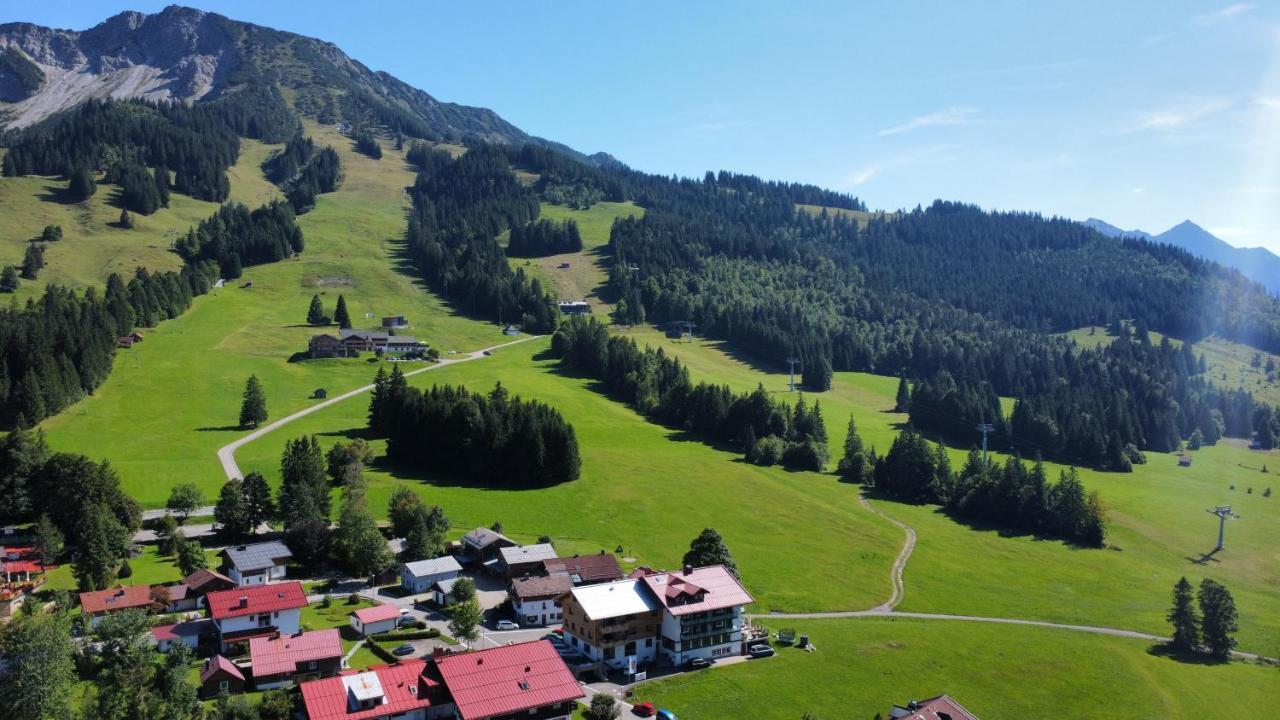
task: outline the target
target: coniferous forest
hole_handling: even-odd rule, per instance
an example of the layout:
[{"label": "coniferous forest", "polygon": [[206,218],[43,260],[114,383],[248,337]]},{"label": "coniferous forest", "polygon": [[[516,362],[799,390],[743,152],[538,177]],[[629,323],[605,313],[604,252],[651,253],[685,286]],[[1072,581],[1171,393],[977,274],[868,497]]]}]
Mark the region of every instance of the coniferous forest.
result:
[{"label": "coniferous forest", "polygon": [[304,136],[300,130],[286,144],[284,148],[274,154],[263,163],[263,170],[269,179],[284,190],[295,212],[301,215],[315,206],[315,196],[335,191],[341,178],[340,162],[336,151],[329,147],[316,149],[313,140]]},{"label": "coniferous forest", "polygon": [[[369,418],[370,431],[387,438],[387,456],[393,461],[408,464],[419,470],[439,472],[472,481],[520,487],[539,487],[578,479],[580,468],[578,445],[572,426],[551,405],[510,396],[500,382],[485,396],[462,387],[436,386],[424,391],[408,386],[397,365],[389,376],[380,370],[375,380]],[[440,452],[440,448],[450,448],[450,452]]]}]

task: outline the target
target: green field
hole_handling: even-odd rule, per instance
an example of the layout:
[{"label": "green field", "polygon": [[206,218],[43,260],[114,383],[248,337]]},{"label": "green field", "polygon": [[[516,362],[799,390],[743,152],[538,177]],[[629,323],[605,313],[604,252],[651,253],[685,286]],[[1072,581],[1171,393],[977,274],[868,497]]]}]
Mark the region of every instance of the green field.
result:
[{"label": "green field", "polygon": [[854,219],[858,222],[860,228],[865,227],[872,218],[882,218],[893,219],[896,214],[879,211],[861,211],[810,204],[797,204],[796,208],[815,216],[820,215],[824,210],[831,216],[842,216]]},{"label": "green field", "polygon": [[[148,507],[162,506],[171,486],[182,480],[196,482],[210,499],[224,480],[214,452],[241,434],[236,425],[241,388],[251,372],[263,381],[272,418],[305,408],[314,388],[347,389],[367,383],[375,369],[364,359],[287,362],[292,354],[305,350],[308,338],[317,331],[303,325],[310,296],[319,293],[330,311],[343,292],[357,326],[377,325],[379,315],[404,314],[411,324],[410,332],[442,351],[471,350],[504,341],[497,327],[453,315],[437,297],[424,291],[412,276],[396,269],[406,206],[402,188],[412,182],[412,173],[392,150],[378,162],[353,152],[348,141],[327,128],[312,128],[317,141],[334,145],[342,159],[344,180],[339,192],[319,197],[316,209],[298,218],[306,237],[306,251],[296,259],[248,269],[242,279],[197,300],[187,314],[144,332],[146,341],[117,355],[112,376],[95,394],[42,424],[54,449],[84,453],[97,459],[107,453],[121,476],[126,490]],[[252,173],[261,156],[245,152],[235,174]],[[246,192],[237,184],[234,194]]]},{"label": "green field", "polygon": [[[576,300],[587,299],[599,313],[608,311],[608,306],[598,293],[608,278],[608,244],[614,219],[636,215],[643,215],[644,209],[632,203],[598,202],[586,211],[545,203],[541,205],[540,217],[560,222],[572,219],[578,224],[583,243],[583,251],[532,259],[511,258],[510,263],[514,268],[523,268],[534,277],[539,277],[557,299]],[[569,268],[560,268],[562,263],[569,263]]]},{"label": "green field", "polygon": [[[132,573],[130,577],[120,579],[121,584],[132,585],[150,585],[175,583],[181,580],[184,576],[177,564],[174,556],[161,555],[156,545],[148,545],[143,547],[142,555],[128,559]],[[47,572],[48,585],[44,586],[46,590],[67,590],[74,591],[78,588],[71,564],[64,564]],[[216,568],[220,562],[217,551],[210,549],[204,550],[209,568]]]},{"label": "green field", "polygon": [[1150,653],[1146,642],[1041,628],[898,618],[792,622],[801,633],[809,633],[818,651],[810,653],[782,647],[775,658],[688,674],[638,687],[635,698],[673,711],[683,720],[709,720],[750,717],[765,720],[795,720],[808,711],[820,718],[870,720],[877,712],[886,717],[891,704],[948,693],[982,720],[1022,720],[1028,718],[1052,718],[1056,720],[1149,717],[1192,719],[1229,716],[1228,708],[1264,707],[1280,695],[1280,674],[1274,668],[1237,662],[1223,665],[1188,664]]}]

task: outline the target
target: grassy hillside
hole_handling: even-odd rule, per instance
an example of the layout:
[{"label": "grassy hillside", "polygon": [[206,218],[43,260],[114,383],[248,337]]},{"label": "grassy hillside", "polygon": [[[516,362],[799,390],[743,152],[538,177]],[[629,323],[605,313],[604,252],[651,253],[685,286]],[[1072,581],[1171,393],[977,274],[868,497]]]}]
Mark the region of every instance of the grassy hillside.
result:
[{"label": "grassy hillside", "polygon": [[[440,476],[424,479],[379,465],[368,471],[370,505],[381,514],[395,482],[408,482],[430,502],[443,505],[458,534],[499,520],[514,538],[531,541],[544,533],[552,536],[560,553],[611,551],[620,545],[634,562],[676,568],[691,539],[704,527],[715,527],[725,536],[757,601],[756,609],[816,610],[871,606],[889,595],[888,570],[901,542],[901,531],[857,505],[856,489],[824,476],[751,466],[673,431],[645,422],[628,408],[593,391],[593,381],[561,375],[544,352],[550,340],[537,340],[497,352],[493,357],[411,377],[412,384],[459,383],[483,392],[498,379],[514,393],[551,403],[573,424],[582,451],[582,478],[542,491],[462,486]],[[306,433],[319,434],[324,445],[358,434],[366,426],[367,402],[355,400],[320,411],[244,447],[238,456],[242,469],[262,471],[273,483],[278,482],[280,457],[285,440]]]},{"label": "grassy hillside", "polygon": [[[511,258],[512,267],[522,267],[533,276],[540,278],[546,287],[559,299],[586,299],[596,308],[596,312],[607,312],[608,306],[597,293],[608,280],[608,245],[611,227],[615,219],[636,215],[643,215],[644,209],[632,203],[599,202],[586,211],[546,203],[542,203],[540,217],[556,221],[574,220],[578,224],[583,243],[583,251],[532,259]],[[568,262],[569,268],[559,267]]]},{"label": "grassy hillside", "polygon": [[[180,481],[195,481],[211,499],[224,479],[215,457],[216,449],[242,434],[235,426],[243,382],[252,372],[262,378],[272,418],[306,407],[315,388],[345,389],[366,383],[374,371],[365,359],[288,362],[317,330],[303,325],[310,296],[319,293],[330,312],[342,292],[357,325],[377,325],[380,315],[406,314],[413,334],[442,350],[469,350],[501,342],[497,327],[452,315],[438,298],[422,290],[412,275],[398,269],[406,201],[401,190],[412,181],[412,172],[390,148],[378,162],[353,152],[350,141],[328,128],[308,128],[319,143],[334,145],[341,157],[345,179],[338,193],[319,196],[316,209],[298,218],[307,238],[304,254],[292,260],[248,269],[242,279],[199,299],[185,315],[146,332],[146,342],[118,354],[111,378],[93,395],[43,424],[53,448],[111,458],[128,491],[148,507],[163,505],[170,487]],[[245,153],[234,171],[236,197],[261,191],[261,184],[243,185],[240,179],[257,176],[261,154]]]},{"label": "grassy hillside", "polygon": [[806,621],[789,624],[810,635],[818,650],[813,653],[781,648],[776,658],[689,674],[640,686],[635,697],[674,711],[682,720],[708,720],[731,717],[794,720],[807,711],[821,718],[871,718],[878,713],[886,716],[891,705],[947,693],[983,720],[1021,720],[1027,718],[1074,720],[1144,717],[1185,718],[1223,717],[1227,707],[1255,707],[1280,694],[1280,675],[1274,668],[1238,663],[1222,665],[1187,664],[1151,653],[1146,642],[1040,628],[900,619],[863,619],[848,621]]},{"label": "grassy hillside", "polygon": [[[1086,550],[1029,536],[1005,537],[1000,532],[957,523],[933,508],[875,501],[886,513],[915,527],[920,537],[907,569],[903,610],[1004,616],[1117,626],[1157,633],[1166,632],[1165,614],[1172,585],[1183,573],[1195,581],[1208,576],[1226,584],[1235,595],[1241,614],[1241,646],[1280,656],[1280,552],[1276,530],[1280,525],[1280,495],[1261,497],[1266,486],[1280,492],[1280,451],[1257,452],[1226,441],[1194,453],[1192,467],[1180,468],[1173,455],[1148,453],[1149,462],[1129,474],[1081,472],[1087,487],[1098,489],[1110,510],[1110,550]],[[854,415],[865,442],[884,453],[906,416],[892,412],[896,379],[859,373],[837,373],[831,391],[808,397],[821,403],[831,439],[833,461],[838,458],[849,416]],[[770,390],[785,394],[787,375],[717,341],[699,339],[692,344],[670,340],[652,329],[635,328],[629,335],[681,357],[695,379],[714,379],[742,391],[762,382]],[[1243,519],[1229,525],[1227,549],[1213,559],[1200,561],[1216,542],[1216,519],[1204,510],[1218,504],[1233,504]],[[952,463],[958,468],[968,448],[952,447]],[[1050,464],[1050,477],[1056,479],[1060,467]]]},{"label": "grassy hillside", "polygon": [[824,210],[831,216],[843,216],[857,220],[860,228],[865,227],[872,218],[885,218],[892,219],[895,214],[881,211],[862,211],[808,204],[798,204],[796,208],[812,215],[820,215]]}]

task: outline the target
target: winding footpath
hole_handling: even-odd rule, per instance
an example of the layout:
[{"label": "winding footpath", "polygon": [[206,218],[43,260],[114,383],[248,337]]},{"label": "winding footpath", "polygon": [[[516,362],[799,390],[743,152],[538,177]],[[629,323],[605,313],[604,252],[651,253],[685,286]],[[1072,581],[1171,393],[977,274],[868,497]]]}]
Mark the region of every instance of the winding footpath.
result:
[{"label": "winding footpath", "polygon": [[[859,495],[859,501],[867,510],[884,518],[905,531],[905,541],[891,569],[891,596],[887,601],[868,610],[830,612],[747,614],[749,618],[768,619],[823,619],[896,617],[931,620],[973,622],[1031,626],[1143,640],[1156,643],[1168,643],[1170,638],[1125,629],[1051,622],[1028,619],[898,611],[894,609],[902,602],[905,592],[903,577],[906,565],[915,547],[917,535],[912,527],[874,508],[864,493]],[[1232,655],[1239,659],[1277,664],[1277,659],[1252,653],[1233,651]]]},{"label": "winding footpath", "polygon": [[[267,434],[301,418],[336,404],[370,392],[374,386],[369,384],[315,404],[263,426],[219,449],[217,455],[227,479],[243,479],[242,473],[235,458],[236,451],[241,447]],[[496,350],[544,337],[540,335],[532,335],[520,339],[475,351],[465,355],[443,358],[431,365],[404,373],[408,377],[435,370],[440,368],[481,359]]]}]

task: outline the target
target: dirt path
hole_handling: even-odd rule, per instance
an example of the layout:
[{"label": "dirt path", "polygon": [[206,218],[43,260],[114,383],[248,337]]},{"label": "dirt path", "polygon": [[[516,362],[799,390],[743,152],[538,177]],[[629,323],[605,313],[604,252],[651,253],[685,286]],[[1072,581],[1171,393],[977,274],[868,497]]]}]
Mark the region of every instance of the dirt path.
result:
[{"label": "dirt path", "polygon": [[[239,479],[243,477],[235,457],[235,452],[241,447],[281,427],[313,413],[371,391],[374,385],[370,384],[315,404],[304,409],[265,425],[221,448],[217,452],[218,458],[228,479]],[[466,355],[444,358],[434,364],[405,373],[406,377],[412,376],[452,365],[482,359],[486,354],[496,350],[543,337],[539,335],[533,335],[473,352]]]},{"label": "dirt path", "polygon": [[892,589],[890,599],[870,610],[874,612],[888,612],[893,610],[903,599],[905,592],[903,577],[906,565],[915,547],[917,535],[913,528],[902,522],[883,513],[871,505],[864,492],[859,494],[859,501],[867,510],[884,518],[905,531],[905,542],[891,569],[891,581]]}]

